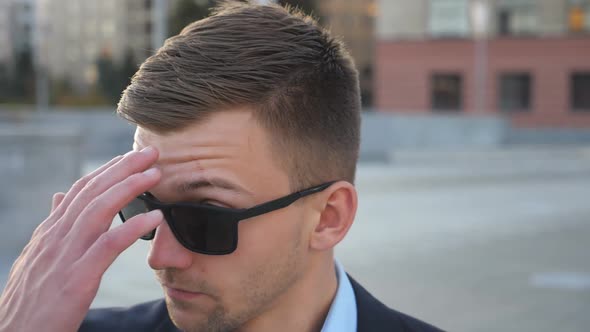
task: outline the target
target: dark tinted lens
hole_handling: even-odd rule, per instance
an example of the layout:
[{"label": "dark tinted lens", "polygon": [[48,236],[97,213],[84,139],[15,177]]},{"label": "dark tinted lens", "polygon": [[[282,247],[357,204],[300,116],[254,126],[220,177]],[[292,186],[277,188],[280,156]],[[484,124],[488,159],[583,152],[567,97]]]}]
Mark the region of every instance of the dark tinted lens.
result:
[{"label": "dark tinted lens", "polygon": [[[147,204],[142,199],[136,198],[120,211],[120,216],[123,222],[130,219],[135,216],[140,214],[149,212],[150,210]],[[141,238],[145,240],[150,240],[154,238],[155,230],[149,233],[148,233],[141,237]]]},{"label": "dark tinted lens", "polygon": [[123,218],[123,222],[137,215],[144,213],[149,212],[149,208],[145,202],[142,200],[137,198],[132,201],[125,207],[121,210],[121,214]]},{"label": "dark tinted lens", "polygon": [[203,253],[216,254],[224,254],[232,252],[235,248],[237,241],[237,222],[231,219],[228,215],[221,212],[204,208],[186,207],[175,207],[170,211],[172,217],[169,221],[175,234],[181,243],[191,250]]}]

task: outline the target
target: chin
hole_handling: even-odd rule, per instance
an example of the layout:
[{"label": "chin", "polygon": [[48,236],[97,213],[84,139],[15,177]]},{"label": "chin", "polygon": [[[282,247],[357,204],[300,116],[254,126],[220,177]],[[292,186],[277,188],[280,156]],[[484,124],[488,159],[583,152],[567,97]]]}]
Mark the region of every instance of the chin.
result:
[{"label": "chin", "polygon": [[196,304],[186,301],[180,301],[166,297],[166,303],[170,318],[176,327],[182,331],[187,332],[218,331],[233,331],[239,325],[226,318],[225,312],[222,307],[215,307],[207,306],[201,303]]},{"label": "chin", "polygon": [[181,330],[186,332],[199,331],[207,331],[206,326],[207,326],[208,316],[206,312],[201,308],[197,306],[193,306],[185,302],[180,302],[166,297],[166,303],[169,315],[175,326]]}]

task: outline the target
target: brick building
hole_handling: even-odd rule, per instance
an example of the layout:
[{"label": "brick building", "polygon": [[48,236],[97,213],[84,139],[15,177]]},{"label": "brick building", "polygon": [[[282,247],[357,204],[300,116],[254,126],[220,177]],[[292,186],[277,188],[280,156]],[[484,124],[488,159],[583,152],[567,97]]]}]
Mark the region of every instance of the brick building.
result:
[{"label": "brick building", "polygon": [[375,106],[378,110],[403,113],[426,113],[435,112],[477,114],[497,113],[506,115],[517,127],[590,128],[590,0],[380,0],[377,21],[377,37],[375,61]]}]

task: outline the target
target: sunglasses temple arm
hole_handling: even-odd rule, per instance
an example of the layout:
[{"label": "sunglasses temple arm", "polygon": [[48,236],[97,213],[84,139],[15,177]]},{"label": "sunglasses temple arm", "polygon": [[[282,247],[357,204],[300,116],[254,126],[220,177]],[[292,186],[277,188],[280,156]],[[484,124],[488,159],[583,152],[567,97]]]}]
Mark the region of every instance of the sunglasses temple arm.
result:
[{"label": "sunglasses temple arm", "polygon": [[322,185],[300,191],[257,206],[247,209],[242,212],[241,219],[245,219],[250,218],[266,213],[283,208],[291,204],[297,200],[301,198],[324,190],[335,182],[329,182]]}]

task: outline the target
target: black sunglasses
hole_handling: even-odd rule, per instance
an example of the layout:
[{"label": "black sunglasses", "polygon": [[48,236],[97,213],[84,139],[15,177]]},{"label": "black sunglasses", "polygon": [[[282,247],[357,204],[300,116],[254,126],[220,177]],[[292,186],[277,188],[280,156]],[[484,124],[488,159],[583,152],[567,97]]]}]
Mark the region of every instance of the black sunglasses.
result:
[{"label": "black sunglasses", "polygon": [[[181,245],[194,252],[211,255],[222,255],[229,254],[236,250],[238,241],[238,222],[286,207],[301,198],[324,190],[334,183],[334,181],[296,192],[280,198],[245,209],[226,208],[210,205],[190,203],[176,203],[168,204],[160,202],[149,193],[141,194],[118,213],[123,222],[137,215],[157,209],[161,210],[172,232]],[[152,240],[155,235],[155,229],[141,238],[145,240]]]}]

